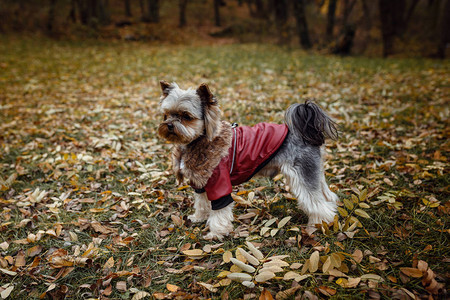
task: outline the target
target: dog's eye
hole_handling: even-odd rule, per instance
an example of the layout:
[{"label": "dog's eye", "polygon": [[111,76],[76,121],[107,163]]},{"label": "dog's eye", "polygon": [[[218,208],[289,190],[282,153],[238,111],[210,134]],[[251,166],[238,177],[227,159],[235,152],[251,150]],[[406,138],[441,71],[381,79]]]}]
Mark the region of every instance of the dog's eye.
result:
[{"label": "dog's eye", "polygon": [[165,113],[163,117],[164,119],[165,122],[167,119],[167,115]]},{"label": "dog's eye", "polygon": [[184,120],[188,121],[192,120],[192,117],[188,114],[183,114],[182,117]]}]

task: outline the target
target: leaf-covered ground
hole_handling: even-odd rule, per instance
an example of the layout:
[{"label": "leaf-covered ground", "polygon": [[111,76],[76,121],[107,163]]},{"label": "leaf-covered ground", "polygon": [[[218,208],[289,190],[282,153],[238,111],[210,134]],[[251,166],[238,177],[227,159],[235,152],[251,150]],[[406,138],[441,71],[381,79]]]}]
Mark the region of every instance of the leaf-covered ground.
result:
[{"label": "leaf-covered ground", "polygon": [[[0,297],[13,299],[46,298],[94,299],[193,298],[253,299],[382,298],[442,299],[446,297],[446,283],[449,273],[449,94],[450,62],[436,60],[345,58],[309,55],[299,50],[257,45],[187,46],[150,46],[143,44],[39,41],[1,37],[0,42]],[[220,101],[225,119],[247,125],[262,121],[282,122],[284,110],[293,103],[312,97],[336,119],[340,127],[340,139],[327,142],[326,174],[331,187],[340,197],[339,215],[333,223],[320,225],[312,238],[304,233],[305,215],[297,209],[283,178],[253,180],[235,189],[236,217],[234,235],[220,243],[202,240],[206,224],[192,224],[186,218],[192,211],[192,189],[177,186],[170,170],[169,154],[171,146],[158,139],[155,130],[161,118],[158,112],[160,79],[178,82],[183,88],[207,82]]]}]

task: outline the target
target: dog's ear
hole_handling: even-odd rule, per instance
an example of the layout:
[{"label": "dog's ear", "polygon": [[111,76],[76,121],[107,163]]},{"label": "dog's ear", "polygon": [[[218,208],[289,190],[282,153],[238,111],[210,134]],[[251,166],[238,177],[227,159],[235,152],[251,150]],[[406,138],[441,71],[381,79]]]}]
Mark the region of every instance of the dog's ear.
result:
[{"label": "dog's ear", "polygon": [[201,100],[204,105],[216,105],[217,103],[215,98],[211,92],[207,84],[205,83],[204,83],[200,85],[196,91],[196,92],[199,96]]},{"label": "dog's ear", "polygon": [[163,95],[164,99],[168,95],[170,90],[171,84],[163,80],[161,80],[160,83],[161,88]]},{"label": "dog's ear", "polygon": [[204,109],[204,114],[203,119],[204,117],[206,135],[207,139],[211,141],[219,134],[221,127],[221,119],[220,121],[221,112],[218,106],[218,104],[215,98],[211,92],[207,84],[201,84],[196,91],[202,102]]}]

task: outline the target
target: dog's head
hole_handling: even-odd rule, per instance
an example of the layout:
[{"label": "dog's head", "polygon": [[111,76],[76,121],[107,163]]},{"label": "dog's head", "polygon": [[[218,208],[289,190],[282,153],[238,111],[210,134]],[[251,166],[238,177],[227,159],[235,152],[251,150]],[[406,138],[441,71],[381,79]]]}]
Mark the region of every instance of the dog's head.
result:
[{"label": "dog's head", "polygon": [[211,142],[220,132],[220,118],[221,112],[217,102],[206,84],[201,84],[196,90],[192,89],[184,90],[180,89],[176,83],[168,83],[162,80],[160,83],[162,91],[160,106],[163,117],[163,122],[159,125],[158,132],[159,136],[170,142],[177,144],[188,144],[203,135]]}]

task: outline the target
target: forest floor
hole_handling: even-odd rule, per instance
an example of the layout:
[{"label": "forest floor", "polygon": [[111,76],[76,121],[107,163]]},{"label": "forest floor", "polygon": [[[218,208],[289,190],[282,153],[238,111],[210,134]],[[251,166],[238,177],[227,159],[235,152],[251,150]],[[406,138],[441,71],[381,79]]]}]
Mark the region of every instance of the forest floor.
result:
[{"label": "forest floor", "polygon": [[[379,299],[442,299],[446,297],[450,263],[449,188],[449,109],[450,61],[322,56],[274,46],[252,44],[209,46],[149,46],[142,43],[103,42],[64,42],[0,37],[0,292],[2,299],[63,299],[142,299],[149,296],[158,299],[220,298],[225,299],[313,299],[330,297],[334,299],[368,298]],[[317,225],[318,229],[311,238],[305,232],[306,216],[298,210],[284,178],[256,179],[235,188],[235,232],[221,242],[204,241],[205,224],[193,224],[186,218],[192,211],[192,188],[177,185],[170,169],[170,146],[156,136],[156,129],[162,118],[158,112],[161,79],[177,82],[182,88],[195,87],[206,81],[220,102],[226,120],[244,125],[260,122],[283,122],[284,110],[291,104],[311,97],[338,122],[341,137],[336,141],[327,141],[326,176],[331,187],[339,196],[339,214],[333,223]],[[260,257],[256,262],[242,251]]]}]

